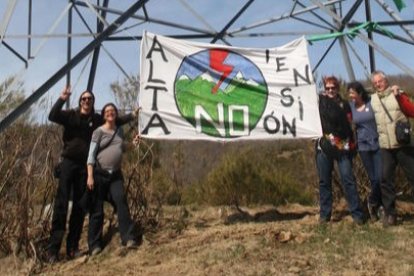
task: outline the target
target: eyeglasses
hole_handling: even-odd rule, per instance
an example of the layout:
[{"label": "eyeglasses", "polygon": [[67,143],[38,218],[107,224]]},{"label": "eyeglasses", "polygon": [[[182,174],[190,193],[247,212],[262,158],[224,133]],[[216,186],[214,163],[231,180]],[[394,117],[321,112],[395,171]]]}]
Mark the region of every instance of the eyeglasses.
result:
[{"label": "eyeglasses", "polygon": [[81,101],[92,101],[92,97],[83,97],[82,96]]},{"label": "eyeglasses", "polygon": [[325,87],[326,92],[327,91],[332,90],[336,90],[336,87],[334,86],[328,86],[330,87]]},{"label": "eyeglasses", "polygon": [[386,83],[386,79],[382,78],[381,79],[373,81],[374,84]]}]

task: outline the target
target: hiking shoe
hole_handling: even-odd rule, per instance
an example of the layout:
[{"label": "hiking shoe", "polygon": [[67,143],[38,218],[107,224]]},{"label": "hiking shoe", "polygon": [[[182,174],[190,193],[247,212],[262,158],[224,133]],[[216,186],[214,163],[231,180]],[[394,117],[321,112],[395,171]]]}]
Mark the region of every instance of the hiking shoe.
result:
[{"label": "hiking shoe", "polygon": [[395,226],[397,224],[397,220],[395,215],[385,215],[383,221],[383,226],[386,227],[391,226]]},{"label": "hiking shoe", "polygon": [[353,221],[355,224],[360,226],[365,224],[366,223],[365,219],[361,218],[353,218]]},{"label": "hiking shoe", "polygon": [[383,206],[380,206],[378,209],[378,216],[381,221],[383,221],[385,216],[385,211]]},{"label": "hiking shoe", "polygon": [[101,253],[102,252],[102,248],[98,246],[99,247],[96,247],[92,250],[91,255],[91,256],[95,256]]},{"label": "hiking shoe", "polygon": [[129,249],[137,249],[138,247],[138,243],[134,240],[129,240],[126,245],[126,248]]},{"label": "hiking shoe", "polygon": [[136,242],[137,240],[137,244],[138,246],[142,245],[143,241],[143,235],[141,232],[137,237]]},{"label": "hiking shoe", "polygon": [[81,257],[83,255],[80,251],[79,249],[72,249],[67,252],[67,259],[70,260]]},{"label": "hiking shoe", "polygon": [[54,264],[58,262],[58,255],[53,253],[48,252],[46,258],[46,262],[49,264]]},{"label": "hiking shoe", "polygon": [[379,220],[379,209],[377,205],[372,204],[368,202],[368,204],[367,205],[369,214],[372,221],[374,221],[374,222]]},{"label": "hiking shoe", "polygon": [[320,217],[318,221],[319,224],[321,225],[325,225],[329,223],[330,222],[330,218]]}]

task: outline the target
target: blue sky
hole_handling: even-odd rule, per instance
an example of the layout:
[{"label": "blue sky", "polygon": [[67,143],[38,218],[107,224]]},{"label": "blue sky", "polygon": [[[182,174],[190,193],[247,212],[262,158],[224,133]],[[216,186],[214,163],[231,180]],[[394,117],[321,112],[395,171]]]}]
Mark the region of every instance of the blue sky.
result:
[{"label": "blue sky", "polygon": [[[146,7],[150,17],[164,20],[201,29],[220,31],[246,2],[241,0],[150,0]],[[226,40],[234,46],[243,47],[277,47],[297,38],[303,34],[308,35],[328,32],[324,29],[307,24],[299,20],[289,19],[241,32]],[[63,35],[66,31],[67,19],[65,15],[54,32],[55,37],[48,39],[25,71],[21,78],[27,93],[31,93],[66,63],[66,39]],[[34,0],[33,5],[33,34],[37,36],[32,41],[32,54],[44,39],[38,36],[46,33],[68,4],[67,0]],[[278,1],[256,0],[249,8],[228,30],[232,31],[291,11],[293,1],[287,0]],[[96,105],[99,109],[107,101],[113,101],[109,86],[111,82],[124,80],[123,72],[118,68],[102,49],[96,76],[94,91],[97,97]],[[27,0],[19,0],[7,29],[5,41],[21,54],[26,57],[27,41],[21,37],[27,33]],[[128,74],[139,74],[139,41],[111,42],[103,42],[104,47],[117,61]],[[374,41],[410,67],[414,69],[413,46],[378,35],[374,35]],[[153,33],[167,35],[188,34],[194,32],[151,23],[143,23],[132,18],[123,25],[132,27],[121,34],[125,36],[134,35],[142,35],[143,29]],[[332,74],[348,80],[347,74],[338,42],[317,69],[317,76]],[[350,42],[353,49],[349,48],[351,59],[357,78],[365,78],[364,66],[369,66],[368,53],[368,46],[358,39]],[[0,46],[0,77],[2,82],[6,77],[17,75],[25,65],[1,44]],[[84,59],[72,72],[73,100],[86,88],[91,60]],[[81,35],[73,38],[72,56],[90,42],[91,37],[85,37],[88,31],[74,12],[74,23],[73,32]],[[314,42],[308,49],[312,67],[316,65],[331,41]],[[402,70],[376,52],[376,67],[390,74],[402,74]],[[390,17],[380,8],[375,0],[371,0],[373,21],[390,21]],[[414,0],[405,0],[407,7],[398,15],[404,20],[414,20]],[[53,87],[44,97],[50,103],[54,102],[66,81],[62,80]],[[79,7],[80,11],[94,30],[95,27],[95,15],[87,8]],[[118,10],[124,10],[130,5],[131,1],[110,0],[109,7]],[[363,3],[353,18],[355,21],[365,22],[365,11]],[[1,0],[0,5],[0,15],[3,21],[10,0]],[[250,33],[278,33],[278,35],[268,36],[246,37]],[[346,13],[355,1],[344,1],[342,10]],[[387,27],[387,29],[397,34],[407,36],[397,27]],[[46,118],[48,110],[38,110],[40,120]],[[392,0],[384,0],[392,9],[396,10]],[[302,19],[318,22],[314,17],[301,16]],[[107,21],[112,22],[118,15],[108,15]],[[319,10],[318,14],[327,20],[332,20]],[[198,39],[199,42],[210,42],[212,39]],[[300,1],[308,6],[314,5],[309,1]],[[362,61],[355,57],[353,50],[359,54]],[[92,4],[96,1],[89,0]]]}]

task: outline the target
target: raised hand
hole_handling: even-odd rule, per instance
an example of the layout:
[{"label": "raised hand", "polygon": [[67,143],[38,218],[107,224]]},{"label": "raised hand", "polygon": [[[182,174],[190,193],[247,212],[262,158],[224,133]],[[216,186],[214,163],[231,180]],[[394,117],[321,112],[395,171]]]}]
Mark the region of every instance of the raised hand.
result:
[{"label": "raised hand", "polygon": [[60,98],[65,101],[70,97],[71,93],[71,86],[69,85],[67,86],[63,89],[61,93]]},{"label": "raised hand", "polygon": [[393,85],[391,88],[392,91],[394,95],[398,95],[401,91],[400,87],[397,85]]}]

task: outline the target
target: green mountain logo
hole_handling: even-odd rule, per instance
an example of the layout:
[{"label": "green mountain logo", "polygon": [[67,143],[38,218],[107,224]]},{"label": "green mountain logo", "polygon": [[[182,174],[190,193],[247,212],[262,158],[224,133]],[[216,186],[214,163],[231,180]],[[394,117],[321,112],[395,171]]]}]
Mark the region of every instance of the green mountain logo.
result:
[{"label": "green mountain logo", "polygon": [[[223,78],[220,73],[207,67],[209,65],[199,65],[203,58],[201,51],[201,56],[195,56],[186,57],[181,66],[177,74],[175,84],[175,97],[177,106],[181,114],[190,124],[194,126],[197,132],[201,132],[211,136],[222,138],[229,138],[249,135],[252,129],[256,126],[264,111],[267,103],[268,89],[260,72],[257,67],[243,56],[230,52],[228,56],[229,61],[233,61],[233,64],[226,63],[226,66],[234,68],[227,78]],[[245,77],[247,73],[251,77]],[[218,84],[219,80],[223,82]],[[243,71],[247,72],[245,75]],[[196,59],[196,61],[190,59]]]}]

